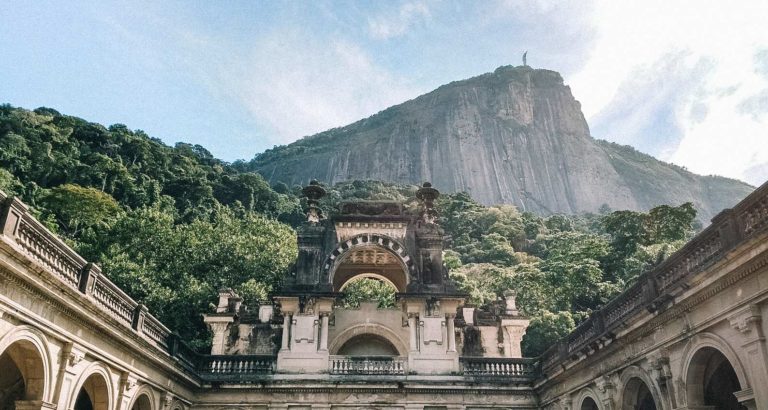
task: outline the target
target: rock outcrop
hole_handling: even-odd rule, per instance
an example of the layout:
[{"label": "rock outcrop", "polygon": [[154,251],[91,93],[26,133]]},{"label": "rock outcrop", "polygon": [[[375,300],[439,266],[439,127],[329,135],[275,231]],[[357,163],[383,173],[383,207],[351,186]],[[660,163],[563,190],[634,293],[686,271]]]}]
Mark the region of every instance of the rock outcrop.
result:
[{"label": "rock outcrop", "polygon": [[604,203],[614,209],[644,210],[660,204],[677,204],[693,201],[703,221],[747,195],[753,188],[745,183],[720,177],[694,175],[679,167],[664,163],[631,148],[593,139],[580,107],[558,73],[547,70],[505,66],[491,73],[445,85],[429,93],[342,128],[336,128],[259,154],[250,165],[272,183],[303,184],[314,178],[330,183],[354,179],[369,179],[416,184],[429,180],[440,190],[450,192],[465,191],[484,204],[506,203],[540,213],[574,213],[598,210]]}]

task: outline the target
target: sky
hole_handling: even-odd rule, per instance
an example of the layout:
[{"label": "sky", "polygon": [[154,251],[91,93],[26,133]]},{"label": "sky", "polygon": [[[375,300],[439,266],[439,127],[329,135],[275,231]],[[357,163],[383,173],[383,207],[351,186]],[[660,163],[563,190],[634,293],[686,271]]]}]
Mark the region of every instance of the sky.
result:
[{"label": "sky", "polygon": [[583,0],[570,2],[506,0],[464,1],[413,0],[395,1],[170,1],[154,2],[101,0],[97,2],[60,1],[0,2],[0,102],[28,108],[44,106],[107,125],[120,122],[172,144],[180,140],[201,145],[223,160],[249,159],[260,152],[330,128],[342,126],[451,82],[492,71],[500,65],[521,65],[521,54],[527,50],[529,66],[559,71],[580,102],[593,136],[625,144],[698,173],[723,175],[758,185],[768,180],[768,2],[764,1]]}]

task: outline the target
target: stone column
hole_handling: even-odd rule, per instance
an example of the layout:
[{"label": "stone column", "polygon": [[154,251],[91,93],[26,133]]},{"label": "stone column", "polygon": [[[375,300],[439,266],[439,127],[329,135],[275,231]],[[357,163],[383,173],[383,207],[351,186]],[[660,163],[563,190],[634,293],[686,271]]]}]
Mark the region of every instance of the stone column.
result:
[{"label": "stone column", "polygon": [[410,344],[410,351],[414,352],[418,350],[417,325],[417,314],[413,313],[409,313],[408,316],[409,338]]},{"label": "stone column", "polygon": [[743,390],[737,393],[740,403],[748,408],[768,408],[768,390],[759,386],[768,386],[768,351],[762,327],[762,318],[759,305],[751,304],[727,318],[731,326],[742,334],[742,348],[747,358],[746,365],[751,386],[761,388]]},{"label": "stone column", "polygon": [[234,314],[204,314],[204,321],[213,334],[211,353],[213,355],[225,354],[227,337],[226,338],[226,333],[230,326],[234,321]]},{"label": "stone column", "polygon": [[522,357],[521,346],[521,342],[530,320],[519,317],[515,317],[513,318],[506,318],[502,319],[501,324],[503,339],[504,357],[517,358]]},{"label": "stone column", "polygon": [[290,328],[292,321],[292,315],[287,313],[283,313],[284,319],[282,334],[282,339],[281,350],[284,351],[289,350]]},{"label": "stone column", "polygon": [[450,313],[446,315],[447,341],[447,352],[455,352],[456,350],[455,338],[454,321],[456,315]]},{"label": "stone column", "polygon": [[213,333],[213,337],[211,349],[211,355],[218,355],[225,354],[225,347],[226,337],[225,333],[228,327],[228,323],[210,323],[209,327]]},{"label": "stone column", "polygon": [[329,318],[328,313],[321,314],[320,345],[319,350],[324,351],[328,351],[328,342],[329,322]]}]

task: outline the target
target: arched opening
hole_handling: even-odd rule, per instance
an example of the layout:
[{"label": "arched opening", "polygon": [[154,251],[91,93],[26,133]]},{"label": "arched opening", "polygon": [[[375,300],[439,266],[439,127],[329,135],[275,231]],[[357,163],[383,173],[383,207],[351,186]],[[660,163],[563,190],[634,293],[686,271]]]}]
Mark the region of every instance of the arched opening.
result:
[{"label": "arched opening", "polygon": [[333,272],[332,283],[335,291],[340,291],[346,287],[350,281],[359,277],[375,278],[389,283],[396,288],[398,292],[404,292],[408,283],[407,267],[396,253],[389,249],[377,244],[368,244],[353,247],[342,254],[336,262],[336,267]]},{"label": "arched opening", "polygon": [[651,392],[649,388],[644,381],[637,377],[633,377],[626,385],[623,397],[622,410],[657,410],[657,407]]},{"label": "arched opening", "polygon": [[89,376],[83,384],[78,393],[75,403],[74,410],[109,410],[109,390],[104,376],[98,373],[94,373]]},{"label": "arched opening", "polygon": [[377,303],[378,308],[394,308],[397,289],[391,281],[365,275],[360,275],[351,279],[343,285],[343,295],[341,302],[341,307],[355,309],[359,307],[361,302],[368,301]]},{"label": "arched opening", "polygon": [[131,408],[131,410],[152,410],[152,405],[149,397],[147,394],[143,394],[137,398]]},{"label": "arched opening", "polygon": [[338,350],[338,355],[353,356],[396,356],[399,354],[397,348],[388,340],[381,336],[373,334],[362,334],[353,337],[346,341]]},{"label": "arched opening", "polygon": [[0,354],[0,410],[15,410],[17,401],[37,401],[42,400],[45,386],[45,371],[43,360],[40,353],[30,341],[18,341],[13,343]]},{"label": "arched opening", "polygon": [[582,402],[580,410],[599,410],[599,407],[598,407],[596,402],[591,398],[590,397],[586,397]]},{"label": "arched opening", "polygon": [[741,410],[747,408],[739,404],[734,393],[742,390],[736,371],[725,355],[714,347],[703,347],[692,356],[688,369],[686,381],[686,387],[689,406],[710,406],[714,409],[721,410]]},{"label": "arched opening", "polygon": [[396,240],[385,235],[365,233],[348,239],[341,243],[327,258],[323,270],[332,286],[334,291],[340,292],[351,279],[360,276],[370,277],[390,282],[400,292],[405,292],[409,279],[411,259],[403,245]]}]

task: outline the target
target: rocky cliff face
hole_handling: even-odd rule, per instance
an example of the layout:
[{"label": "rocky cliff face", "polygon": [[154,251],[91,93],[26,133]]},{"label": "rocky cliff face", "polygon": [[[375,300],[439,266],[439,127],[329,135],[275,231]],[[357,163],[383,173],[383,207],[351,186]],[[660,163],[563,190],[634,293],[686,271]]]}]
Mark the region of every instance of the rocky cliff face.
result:
[{"label": "rocky cliff face", "polygon": [[450,192],[465,191],[484,204],[509,203],[526,210],[542,213],[574,213],[597,210],[604,203],[614,209],[644,210],[659,204],[677,204],[687,201],[694,202],[703,220],[743,198],[753,188],[741,182],[718,177],[702,177],[625,147],[593,139],[578,104],[558,73],[526,67],[501,67],[494,72],[450,84],[348,126],[327,131],[260,154],[250,164],[271,183],[303,184],[314,178],[330,183],[354,179],[372,179],[416,184],[428,180],[439,189]]}]

